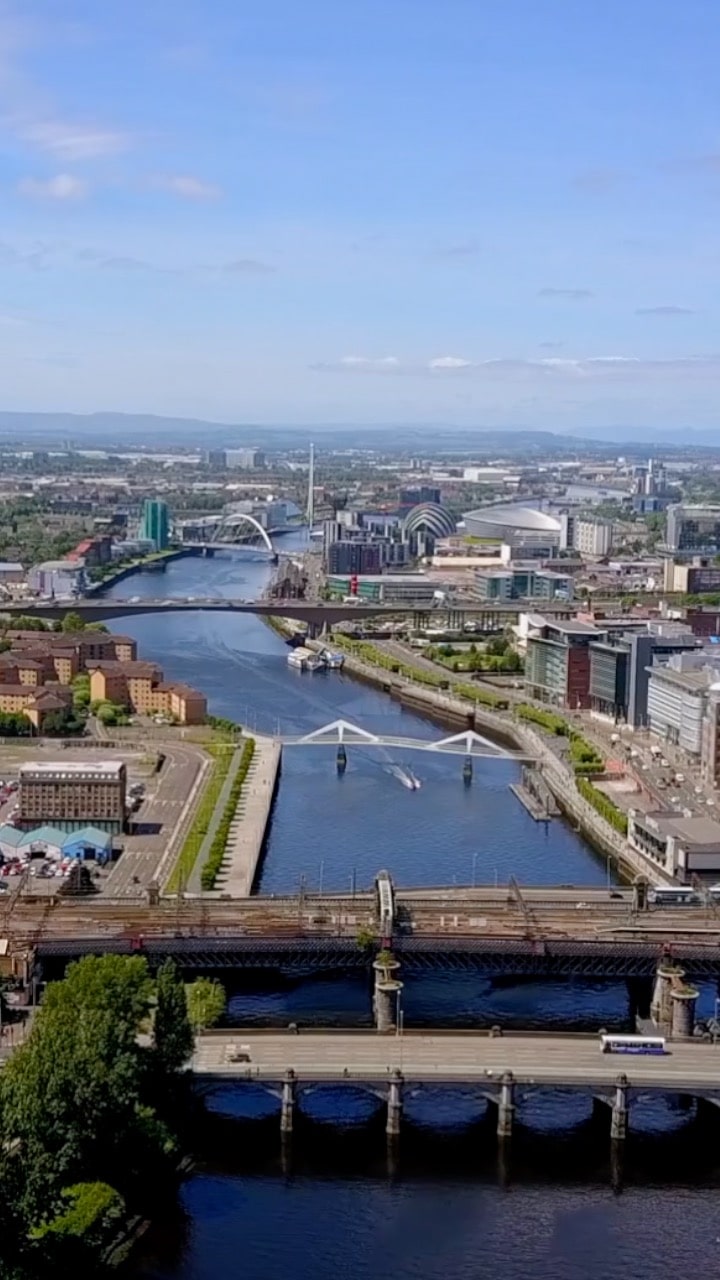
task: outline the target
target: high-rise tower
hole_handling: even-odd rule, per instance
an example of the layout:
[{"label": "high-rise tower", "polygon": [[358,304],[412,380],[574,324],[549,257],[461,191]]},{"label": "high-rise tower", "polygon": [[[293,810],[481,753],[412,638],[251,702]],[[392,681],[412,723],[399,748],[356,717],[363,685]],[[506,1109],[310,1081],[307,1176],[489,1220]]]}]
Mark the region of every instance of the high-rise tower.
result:
[{"label": "high-rise tower", "polygon": [[312,530],[314,523],[314,444],[311,442],[309,454],[308,487],[306,510],[306,518],[309,530]]}]

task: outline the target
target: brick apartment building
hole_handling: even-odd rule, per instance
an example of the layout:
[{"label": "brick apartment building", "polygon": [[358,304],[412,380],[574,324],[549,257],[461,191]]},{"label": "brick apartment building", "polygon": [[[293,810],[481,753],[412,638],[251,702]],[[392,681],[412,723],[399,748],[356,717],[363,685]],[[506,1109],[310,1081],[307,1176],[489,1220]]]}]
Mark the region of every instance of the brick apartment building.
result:
[{"label": "brick apartment building", "polygon": [[12,648],[0,654],[0,711],[24,713],[40,731],[45,714],[72,707],[72,682],[79,673],[91,675],[91,699],[108,700],[124,706],[138,714],[164,714],[183,724],[203,723],[207,713],[206,699],[203,694],[183,684],[164,681],[163,671],[154,663],[138,661],[136,641],[130,637],[95,631],[72,633],[7,630],[3,635]]},{"label": "brick apartment building", "polygon": [[162,670],[154,663],[139,661],[129,662],[101,662],[94,665],[90,672],[90,684],[91,700],[111,701],[141,715],[167,715],[183,724],[200,724],[206,719],[207,705],[205,695],[184,684],[164,681]]}]

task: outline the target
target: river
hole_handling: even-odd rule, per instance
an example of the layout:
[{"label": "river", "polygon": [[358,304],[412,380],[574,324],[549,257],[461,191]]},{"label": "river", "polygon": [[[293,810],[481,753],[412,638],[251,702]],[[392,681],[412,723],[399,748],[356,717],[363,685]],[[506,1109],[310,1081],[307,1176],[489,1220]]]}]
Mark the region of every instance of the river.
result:
[{"label": "river", "polygon": [[[373,1129],[375,1105],[367,1096],[320,1089],[302,1101],[311,1136],[300,1150],[301,1163],[289,1175],[275,1156],[275,1101],[265,1093],[219,1090],[210,1105],[220,1127],[182,1188],[178,1209],[153,1228],[132,1270],[137,1280],[267,1280],[271,1278],[364,1280],[385,1271],[400,1280],[482,1280],[499,1275],[612,1280],[643,1270],[658,1280],[689,1276],[716,1245],[714,1169],[690,1157],[694,1120],[673,1100],[635,1105],[630,1184],[620,1197],[610,1189],[606,1135],[592,1127],[589,1104],[571,1096],[522,1099],[520,1166],[513,1171],[512,1194],[498,1182],[485,1105],[480,1097],[427,1090],[408,1101],[409,1133],[399,1173],[389,1177],[380,1160],[383,1138]],[[459,758],[350,749],[346,776],[338,778],[331,749],[288,748],[265,853],[260,892],[293,892],[300,884],[331,889],[367,886],[385,866],[402,885],[502,882],[601,884],[607,868],[574,830],[562,823],[536,825],[507,789],[517,766],[503,761],[477,762],[472,788],[462,787]],[[284,641],[254,617],[197,613],[128,618],[116,628],[137,637],[141,656],[160,662],[168,676],[203,688],[212,710],[261,731],[300,735],[342,717],[372,731],[433,740],[443,732],[422,717],[403,711],[386,696],[337,673],[307,675],[289,669]],[[619,982],[493,983],[472,974],[439,974],[408,980],[403,995],[406,1025],[484,1025],[567,1027],[627,1026],[629,1014],[626,987]],[[368,991],[363,979],[341,974],[322,978],[262,980],[240,976],[230,985],[228,1018],[233,1023],[370,1024]],[[139,574],[112,589],[113,596],[252,596],[267,581],[267,563],[232,554],[173,562],[163,575]],[[420,791],[406,790],[388,768],[393,763],[410,764],[423,783]],[[704,986],[700,1013],[710,1013],[715,992]],[[567,1148],[548,1135],[564,1129]],[[345,1140],[336,1146],[332,1137],[340,1123]],[[686,1187],[672,1186],[682,1168]]]}]

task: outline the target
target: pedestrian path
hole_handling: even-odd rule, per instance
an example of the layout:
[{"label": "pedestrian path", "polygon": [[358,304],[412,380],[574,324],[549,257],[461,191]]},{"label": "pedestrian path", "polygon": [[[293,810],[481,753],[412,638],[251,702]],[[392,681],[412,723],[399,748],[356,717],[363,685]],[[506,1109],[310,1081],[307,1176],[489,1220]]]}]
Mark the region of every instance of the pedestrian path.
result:
[{"label": "pedestrian path", "polygon": [[231,824],[224,858],[216,880],[215,890],[235,898],[246,898],[251,894],[257,873],[275,793],[281,757],[281,745],[269,738],[256,738],[255,751],[244,783],[236,812]]}]

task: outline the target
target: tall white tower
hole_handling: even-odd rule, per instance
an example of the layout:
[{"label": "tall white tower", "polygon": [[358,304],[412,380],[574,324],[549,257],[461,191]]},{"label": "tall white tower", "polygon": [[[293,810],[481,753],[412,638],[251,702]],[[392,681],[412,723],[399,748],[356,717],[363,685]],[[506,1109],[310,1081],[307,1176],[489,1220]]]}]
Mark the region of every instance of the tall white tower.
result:
[{"label": "tall white tower", "polygon": [[314,523],[314,444],[311,442],[309,453],[308,488],[306,510],[306,517],[309,530],[312,530]]}]

